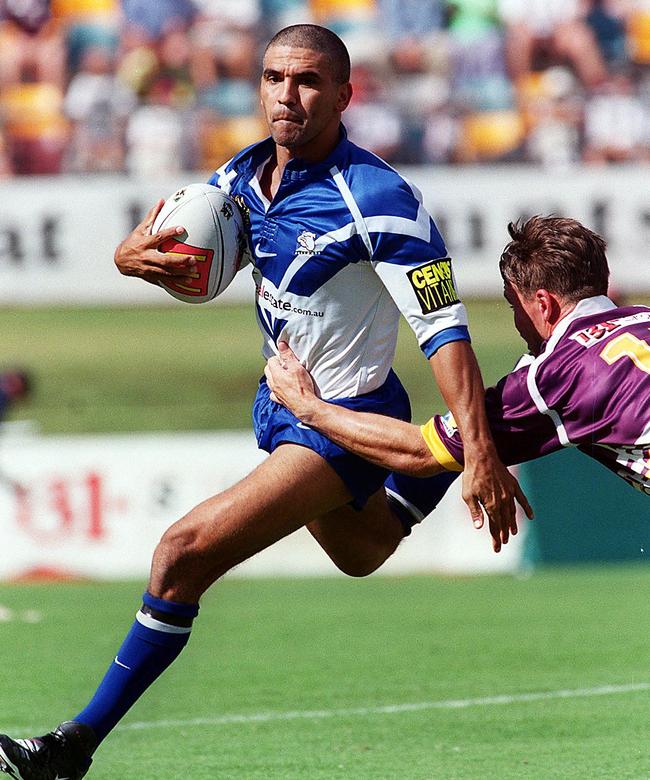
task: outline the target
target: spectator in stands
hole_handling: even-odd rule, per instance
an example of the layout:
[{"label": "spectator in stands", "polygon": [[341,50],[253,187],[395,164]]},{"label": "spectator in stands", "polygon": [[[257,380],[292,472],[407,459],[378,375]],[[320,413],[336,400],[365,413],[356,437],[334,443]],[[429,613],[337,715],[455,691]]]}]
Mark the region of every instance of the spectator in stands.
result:
[{"label": "spectator in stands", "polygon": [[68,75],[72,78],[81,66],[86,49],[99,47],[107,49],[114,53],[119,49],[119,30],[121,18],[119,0],[52,0],[52,13],[64,29],[66,45]]},{"label": "spectator in stands", "polygon": [[579,0],[499,0],[498,8],[500,17],[506,28],[506,55],[511,77],[517,82],[542,64],[546,66],[569,62],[585,86],[591,88],[598,86],[606,77],[606,67],[592,32],[580,15]]},{"label": "spectator in stands", "polygon": [[183,32],[173,28],[163,34],[155,46],[146,50],[155,56],[149,64],[146,77],[142,79],[138,89],[141,103],[130,116],[126,130],[127,152],[127,169],[132,173],[145,176],[159,176],[172,175],[183,170],[194,170],[197,166],[198,127],[194,110],[196,95],[191,77],[191,48],[189,40]]},{"label": "spectator in stands", "polygon": [[152,79],[159,66],[159,62],[155,42],[150,39],[141,27],[124,24],[121,30],[121,41],[117,71],[118,78],[140,97],[145,94],[148,85]]},{"label": "spectator in stands", "polygon": [[0,27],[0,111],[4,120],[6,143],[12,169],[18,174],[58,173],[61,169],[61,163],[67,139],[67,123],[62,113],[63,87],[66,78],[64,38],[57,21],[51,17],[49,3],[45,0],[3,0]]},{"label": "spectator in stands", "polygon": [[122,5],[124,17],[127,26],[138,28],[145,36],[152,40],[157,40],[167,33],[178,30],[187,30],[195,19],[197,13],[195,4],[190,0],[137,0],[122,0]]},{"label": "spectator in stands", "polygon": [[195,146],[194,128],[185,122],[182,114],[163,101],[163,95],[151,95],[146,103],[138,107],[130,117],[126,131],[126,160],[128,172],[137,176],[161,178],[177,174],[184,170],[194,170]]},{"label": "spectator in stands", "polygon": [[352,68],[351,79],[354,84],[354,91],[351,104],[346,111],[346,119],[345,123],[350,139],[390,162],[394,161],[400,148],[402,133],[402,120],[394,103],[385,93],[383,87],[384,82],[379,78],[376,71],[370,64],[358,63]]},{"label": "spectator in stands", "polygon": [[440,0],[377,0],[380,22],[387,38],[392,45],[400,44],[408,40],[420,41],[429,37],[432,32],[443,29],[445,18],[445,4]]},{"label": "spectator in stands", "polygon": [[524,129],[521,117],[515,105],[513,88],[506,71],[504,47],[504,35],[497,13],[497,0],[449,0],[450,87],[454,103],[460,115],[459,130],[454,159],[464,162],[510,161],[520,159]]},{"label": "spectator in stands", "polygon": [[587,0],[587,10],[585,16],[585,22],[591,30],[603,58],[609,68],[621,66],[628,61],[626,34],[626,10],[620,1],[614,0]]},{"label": "spectator in stands", "polygon": [[156,102],[167,105],[182,112],[193,106],[196,101],[196,92],[191,73],[191,65],[192,49],[190,39],[180,30],[172,29],[161,36],[155,48],[157,63],[156,67],[145,84],[142,93],[142,97],[149,102],[152,95],[156,95]]},{"label": "spectator in stands", "polygon": [[379,23],[389,61],[392,77],[389,82],[391,101],[399,113],[402,124],[402,142],[397,159],[407,163],[420,163],[424,161],[423,140],[426,131],[427,119],[440,104],[440,95],[447,92],[448,51],[447,38],[444,28],[445,16],[445,5],[443,0],[377,0]]},{"label": "spectator in stands", "polygon": [[46,82],[63,90],[66,78],[65,49],[61,30],[56,20],[52,18],[49,0],[0,0],[0,85],[10,85],[28,82]]},{"label": "spectator in stands", "polygon": [[446,62],[446,52],[445,37],[442,33],[445,21],[445,5],[443,0],[377,0],[380,27],[387,42],[395,71],[404,73],[423,72],[429,69],[429,63],[433,60]]},{"label": "spectator in stands", "polygon": [[66,114],[72,122],[71,137],[65,166],[67,170],[78,172],[105,171],[123,171],[125,166],[124,153],[124,132],[129,115],[136,106],[136,96],[114,73],[115,60],[112,50],[97,46],[86,49],[83,55],[80,69],[72,79],[66,94],[64,104]]},{"label": "spectator in stands", "polygon": [[260,29],[262,24],[262,6],[258,0],[243,0],[235,6],[225,0],[196,0],[200,15],[193,29],[193,71],[197,92],[197,103],[199,111],[199,154],[198,163],[202,169],[215,169],[240,149],[263,137],[266,133],[259,111],[257,56]]},{"label": "spectator in stands", "polygon": [[584,120],[585,146],[583,156],[585,162],[601,164],[608,162],[627,162],[644,159],[650,146],[650,108],[636,93],[631,76],[626,71],[621,71],[609,77],[596,94],[589,97],[585,105]]},{"label": "spectator in stands", "polygon": [[517,96],[520,113],[526,129],[523,160],[546,167],[564,167],[581,159],[579,147],[582,118],[583,90],[576,76],[571,69],[565,66],[555,66],[530,74],[520,82]]},{"label": "spectator in stands", "polygon": [[272,35],[280,29],[294,24],[305,23],[313,23],[314,19],[309,6],[309,0],[260,0],[262,16],[265,32],[262,33],[261,38],[266,39],[268,35]]},{"label": "spectator in stands", "polygon": [[462,129],[462,122],[458,110],[449,99],[448,91],[440,95],[440,103],[433,107],[427,117],[422,141],[423,153],[423,162],[438,164],[447,164],[458,162],[458,151],[461,145]]},{"label": "spectator in stands", "polygon": [[512,107],[512,89],[506,73],[504,46],[504,35],[497,14],[497,0],[450,0],[448,30],[450,47],[451,85],[454,95],[470,108],[481,110],[501,110]]},{"label": "spectator in stands", "polygon": [[[197,35],[204,35],[206,44],[217,45],[212,36],[222,31],[243,31],[254,33],[262,23],[262,8],[260,0],[238,0],[234,2],[230,0],[194,0],[198,15],[194,23],[194,28]],[[249,57],[254,53],[248,50]]]},{"label": "spectator in stands", "polygon": [[202,65],[207,67],[201,80],[203,85],[198,97],[200,105],[212,111],[221,118],[248,116],[257,114],[259,101],[255,70],[257,63],[250,53],[256,49],[256,39],[247,31],[223,31],[219,37],[219,46],[202,52]]},{"label": "spectator in stands", "polygon": [[327,27],[355,45],[357,40],[366,38],[370,35],[376,35],[377,10],[375,0],[310,0],[310,10],[315,23]]},{"label": "spectator in stands", "polygon": [[197,92],[198,122],[198,165],[204,169],[216,168],[241,148],[260,138],[264,133],[258,114],[257,77],[256,69],[259,31],[263,21],[261,0],[242,0],[236,4],[223,0],[194,0],[199,14],[192,28],[192,73]]}]

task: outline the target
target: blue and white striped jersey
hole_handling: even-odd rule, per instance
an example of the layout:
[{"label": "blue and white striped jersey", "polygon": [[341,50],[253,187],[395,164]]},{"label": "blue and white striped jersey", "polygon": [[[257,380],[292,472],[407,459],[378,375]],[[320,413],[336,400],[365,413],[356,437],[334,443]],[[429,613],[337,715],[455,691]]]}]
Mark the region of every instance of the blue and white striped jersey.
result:
[{"label": "blue and white striped jersey", "polygon": [[276,196],[270,203],[261,191],[259,179],[275,148],[270,138],[243,150],[214,174],[209,182],[230,193],[250,218],[249,237],[253,257],[257,318],[264,338],[263,355],[270,358],[279,340],[286,340],[314,379],[324,399],[344,398],[367,393],[384,384],[394,357],[400,311],[404,314],[427,358],[446,342],[469,338],[465,309],[458,297],[451,263],[438,230],[423,205],[419,191],[379,158],[349,141],[342,126],[340,142],[326,160],[312,165],[295,159],[287,164]]}]

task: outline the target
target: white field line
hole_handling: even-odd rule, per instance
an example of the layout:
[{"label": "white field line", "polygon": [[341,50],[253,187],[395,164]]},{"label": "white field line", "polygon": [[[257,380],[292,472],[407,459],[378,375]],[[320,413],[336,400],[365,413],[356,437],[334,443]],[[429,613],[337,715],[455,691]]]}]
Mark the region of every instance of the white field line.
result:
[{"label": "white field line", "polygon": [[[117,731],[138,731],[142,730],[207,726],[207,727],[301,720],[315,720],[382,715],[394,715],[431,710],[452,710],[491,706],[504,706],[554,700],[568,700],[601,696],[621,695],[631,693],[650,691],[650,681],[630,684],[608,685],[588,688],[568,689],[461,699],[452,699],[385,705],[370,707],[346,708],[315,710],[272,711],[246,714],[233,714],[210,717],[132,722],[116,726]],[[41,733],[47,728],[19,728],[13,727],[5,731],[12,734]]]},{"label": "white field line", "polygon": [[200,718],[135,722],[118,726],[123,730],[144,730],[158,728],[193,726],[218,726],[236,724],[299,720],[313,720],[364,716],[400,714],[430,710],[449,710],[498,705],[506,705],[560,699],[570,699],[608,695],[615,695],[650,690],[650,683],[639,683],[622,685],[610,685],[591,688],[571,689],[463,699],[454,699],[385,705],[373,707],[347,708],[319,710],[304,710],[225,715],[211,718]]}]

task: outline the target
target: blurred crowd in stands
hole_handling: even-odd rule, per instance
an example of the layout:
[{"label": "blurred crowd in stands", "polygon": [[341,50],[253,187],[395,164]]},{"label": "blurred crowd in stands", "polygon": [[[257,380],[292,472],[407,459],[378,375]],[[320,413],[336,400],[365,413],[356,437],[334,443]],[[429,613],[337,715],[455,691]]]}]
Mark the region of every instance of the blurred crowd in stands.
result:
[{"label": "blurred crowd in stands", "polygon": [[163,176],[182,170],[212,170],[241,148],[267,134],[258,109],[257,91],[262,47],[274,32],[289,24],[311,21],[335,29],[349,46],[353,63],[354,99],[344,118],[351,138],[391,162],[412,164],[522,162],[551,166],[650,161],[650,0],[0,0],[0,175],[128,171],[134,175]]}]

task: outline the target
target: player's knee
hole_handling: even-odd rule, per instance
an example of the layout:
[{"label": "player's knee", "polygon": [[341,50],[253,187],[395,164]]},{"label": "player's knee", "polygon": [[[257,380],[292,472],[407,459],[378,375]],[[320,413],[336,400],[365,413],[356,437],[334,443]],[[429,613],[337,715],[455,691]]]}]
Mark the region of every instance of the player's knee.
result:
[{"label": "player's knee", "polygon": [[211,584],[209,571],[210,567],[204,538],[199,528],[193,524],[185,522],[186,518],[173,525],[164,533],[157,546],[154,554],[152,567],[161,581],[165,582],[168,588],[174,589],[179,588],[186,589],[191,588],[201,593]]},{"label": "player's knee", "polygon": [[360,578],[367,577],[378,569],[384,562],[388,556],[383,554],[379,554],[371,557],[333,558],[332,559],[338,569],[348,576],[356,578]]},{"label": "player's knee", "polygon": [[159,542],[156,548],[155,555],[159,562],[163,564],[167,567],[173,567],[192,557],[195,553],[197,546],[197,536],[194,529],[185,527],[177,523],[166,530]]},{"label": "player's knee", "polygon": [[381,564],[374,565],[354,564],[350,566],[339,567],[339,569],[349,577],[358,578],[363,578],[368,576],[378,569]]}]

